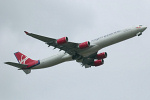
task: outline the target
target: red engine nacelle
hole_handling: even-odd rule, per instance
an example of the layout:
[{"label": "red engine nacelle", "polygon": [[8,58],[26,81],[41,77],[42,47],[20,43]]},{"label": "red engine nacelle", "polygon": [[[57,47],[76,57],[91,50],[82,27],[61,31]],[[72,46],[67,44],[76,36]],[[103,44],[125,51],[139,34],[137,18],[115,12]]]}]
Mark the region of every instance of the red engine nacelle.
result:
[{"label": "red engine nacelle", "polygon": [[94,61],[93,67],[94,66],[99,66],[103,64],[104,64],[104,60],[102,59],[100,60],[98,60]]},{"label": "red engine nacelle", "polygon": [[68,37],[62,37],[64,38],[57,39],[56,43],[59,45],[63,44],[68,42]]},{"label": "red engine nacelle", "polygon": [[107,53],[106,52],[102,52],[104,53],[97,54],[96,58],[99,59],[103,59],[107,57]]},{"label": "red engine nacelle", "polygon": [[81,49],[82,49],[86,48],[90,46],[90,42],[89,41],[85,41],[87,42],[80,43],[78,47]]}]

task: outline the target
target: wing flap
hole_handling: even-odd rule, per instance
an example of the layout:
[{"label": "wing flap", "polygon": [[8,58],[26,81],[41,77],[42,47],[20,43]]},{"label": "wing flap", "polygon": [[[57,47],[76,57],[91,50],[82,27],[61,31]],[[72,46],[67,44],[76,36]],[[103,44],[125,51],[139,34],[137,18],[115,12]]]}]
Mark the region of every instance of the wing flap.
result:
[{"label": "wing flap", "polygon": [[87,65],[86,63],[85,68],[90,68],[91,66],[92,65]]}]

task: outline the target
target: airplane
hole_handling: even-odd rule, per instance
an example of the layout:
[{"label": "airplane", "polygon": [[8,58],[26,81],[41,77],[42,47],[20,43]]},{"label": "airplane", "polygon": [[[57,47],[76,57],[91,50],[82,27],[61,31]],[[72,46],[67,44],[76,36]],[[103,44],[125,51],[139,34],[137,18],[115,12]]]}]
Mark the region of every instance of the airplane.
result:
[{"label": "airplane", "polygon": [[[63,37],[59,39],[56,39],[43,36],[27,32],[28,31],[24,31],[26,34],[27,35],[44,42],[49,46],[54,46],[52,47],[60,49],[61,52],[51,57],[45,58],[47,59],[37,60],[33,60],[20,52],[18,52],[14,53],[19,63],[11,62],[6,62],[4,63],[18,68],[20,68],[17,70],[22,70],[27,74],[31,73],[31,69],[39,69],[44,68],[51,67],[55,65],[59,64],[63,62],[75,60],[80,63],[83,67],[88,68],[92,66],[99,66],[104,64],[104,60],[107,56],[107,54],[106,52],[98,53],[99,50],[103,48],[114,44],[125,40],[133,37],[142,35],[142,33],[147,27],[140,25],[134,27],[128,28],[114,32],[104,36],[102,36],[91,41],[87,41],[82,43],[78,43],[70,42],[68,41],[68,37]],[[61,51],[62,50],[64,51]]]}]

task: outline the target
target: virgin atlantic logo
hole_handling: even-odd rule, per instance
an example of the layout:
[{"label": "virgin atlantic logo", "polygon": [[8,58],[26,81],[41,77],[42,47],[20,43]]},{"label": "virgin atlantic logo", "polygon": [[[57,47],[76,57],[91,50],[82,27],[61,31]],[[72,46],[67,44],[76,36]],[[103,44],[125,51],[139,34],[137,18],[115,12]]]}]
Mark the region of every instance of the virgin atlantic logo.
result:
[{"label": "virgin atlantic logo", "polygon": [[23,58],[23,54],[21,57],[21,60],[19,60],[20,65],[21,64],[25,64],[25,63],[28,58],[26,55],[24,59]]}]

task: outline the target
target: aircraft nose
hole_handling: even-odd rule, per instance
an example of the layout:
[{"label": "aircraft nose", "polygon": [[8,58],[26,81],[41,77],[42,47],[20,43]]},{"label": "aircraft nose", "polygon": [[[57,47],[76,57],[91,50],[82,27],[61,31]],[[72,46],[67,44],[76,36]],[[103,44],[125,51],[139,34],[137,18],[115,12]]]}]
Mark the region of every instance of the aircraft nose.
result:
[{"label": "aircraft nose", "polygon": [[144,26],[140,28],[142,29],[141,30],[142,32],[146,30],[148,28]]},{"label": "aircraft nose", "polygon": [[148,28],[146,27],[142,27],[145,29],[144,30]]}]

